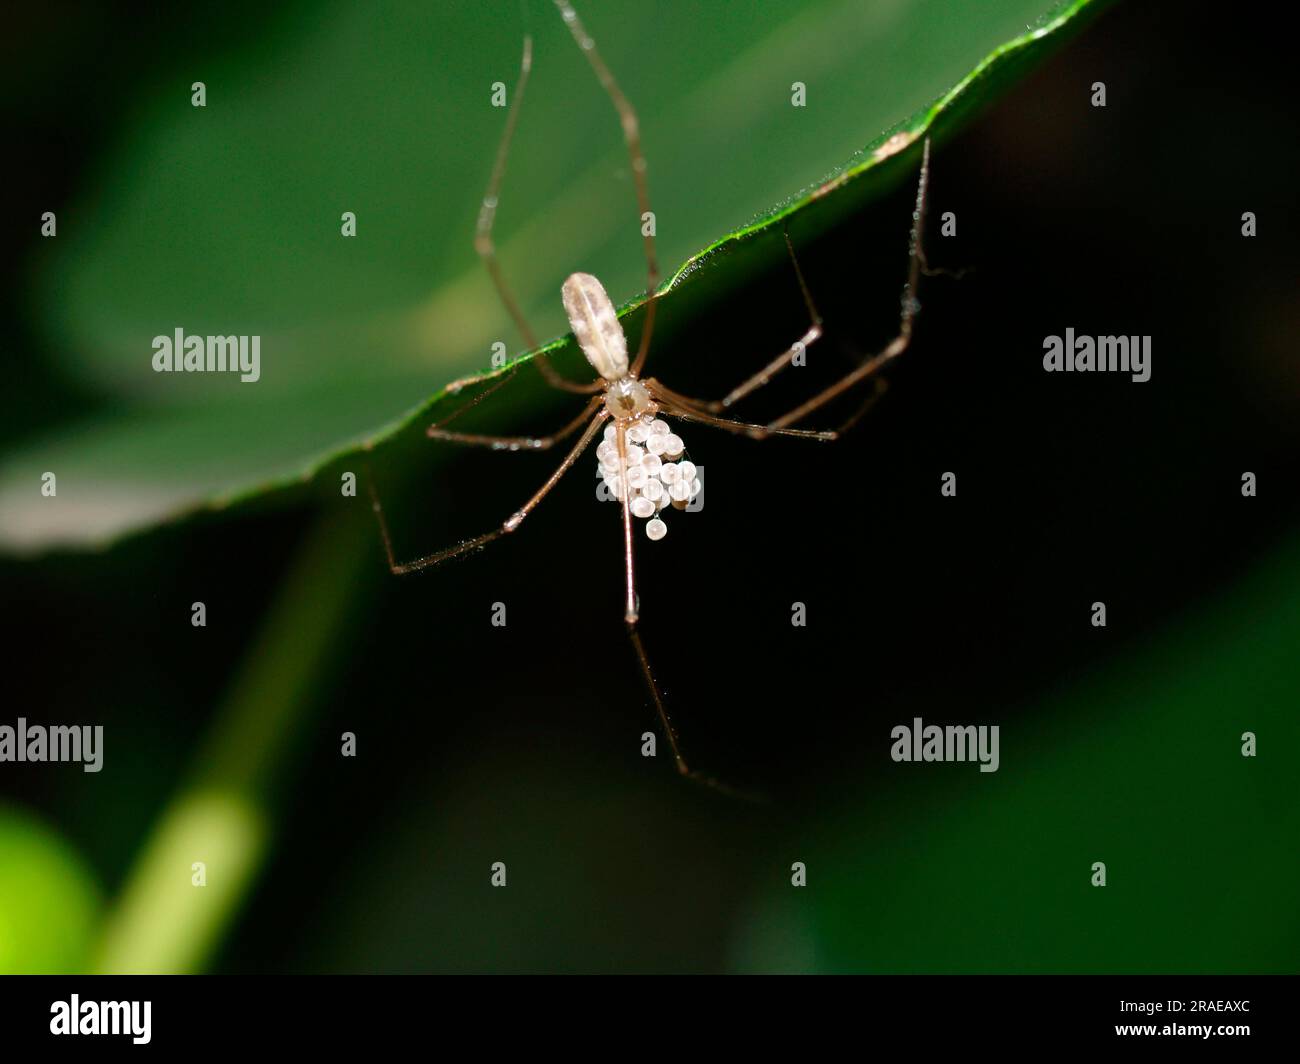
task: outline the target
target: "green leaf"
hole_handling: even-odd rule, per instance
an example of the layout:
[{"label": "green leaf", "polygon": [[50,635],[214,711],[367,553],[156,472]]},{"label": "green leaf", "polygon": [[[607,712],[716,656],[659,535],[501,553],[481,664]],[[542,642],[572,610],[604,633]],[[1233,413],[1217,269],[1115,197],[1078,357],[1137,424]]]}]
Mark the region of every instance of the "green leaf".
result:
[{"label": "green leaf", "polygon": [[[489,103],[494,81],[513,89],[525,27],[535,38],[534,70],[503,190],[497,233],[503,265],[540,336],[565,332],[558,284],[571,269],[594,271],[633,317],[645,275],[629,171],[614,112],[552,6],[542,4],[522,21],[513,5],[411,5],[378,20],[367,8],[341,4],[204,66],[207,107],[192,107],[189,84],[162,83],[126,125],[36,263],[31,303],[65,376],[105,396],[104,413],[30,439],[0,466],[0,547],[16,551],[101,545],[151,524],[300,480],[361,442],[378,442],[436,407],[443,395],[419,404],[435,387],[488,365],[493,342],[520,343],[471,247],[475,217],[505,115]],[[780,222],[796,213],[809,232],[832,226],[915,173],[920,135],[947,136],[1083,23],[1106,0],[1074,0],[1043,15],[1044,0],[869,5],[841,0],[761,7],[648,5],[632,0],[586,11],[587,24],[641,115],[662,263],[683,263],[664,287],[678,322],[780,255]],[[261,336],[261,378],[244,384],[235,375],[154,373],[152,337],[186,333]],[[539,408],[550,399],[528,374],[510,386],[516,404]],[[550,345],[561,368],[582,369],[568,339]],[[357,237],[339,233],[343,211],[357,212]],[[791,106],[791,85],[807,86],[807,106]],[[57,496],[41,495],[44,472],[58,476]],[[672,367],[673,353],[660,344],[655,371]]]}]

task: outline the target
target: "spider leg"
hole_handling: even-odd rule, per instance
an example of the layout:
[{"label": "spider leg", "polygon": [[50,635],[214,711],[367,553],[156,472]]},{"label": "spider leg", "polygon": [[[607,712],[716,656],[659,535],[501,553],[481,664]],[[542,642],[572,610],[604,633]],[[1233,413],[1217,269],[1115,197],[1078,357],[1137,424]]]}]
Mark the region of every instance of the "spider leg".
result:
[{"label": "spider leg", "polygon": [[[497,259],[492,233],[507,160],[532,62],[532,41],[530,36],[525,36],[520,73],[508,113],[506,125],[477,221],[475,248],[485,265],[501,300],[518,328],[529,350],[536,350],[540,345],[504,277]],[[582,384],[567,380],[550,365],[545,354],[532,359],[548,383],[562,390],[589,395],[603,387],[600,381]],[[465,381],[455,383],[462,387]]]},{"label": "spider leg", "polygon": [[432,425],[425,431],[429,438],[462,444],[484,446],[497,450],[519,451],[524,450],[545,450],[551,448],[554,444],[571,436],[595,411],[596,406],[604,400],[604,396],[594,396],[578,415],[554,433],[540,437],[492,435],[458,432],[442,429],[439,424]]},{"label": "spider leg", "polygon": [[877,377],[874,381],[873,389],[855,413],[835,429],[832,432],[833,437],[837,439],[846,433],[852,426],[872,409],[888,389],[888,381],[882,377]]},{"label": "spider leg", "polygon": [[776,374],[791,364],[796,356],[802,353],[822,336],[822,328],[820,322],[814,322],[804,334],[784,352],[763,368],[740,384],[721,399],[709,402],[706,407],[711,411],[719,412],[727,409],[754,391],[768,384]]},{"label": "spider leg", "polygon": [[683,420],[697,422],[747,436],[755,440],[761,440],[776,436],[788,436],[829,442],[837,440],[843,435],[874,406],[888,389],[887,381],[882,378],[877,378],[872,392],[858,409],[845,421],[835,429],[825,430],[809,430],[785,428],[775,428],[767,424],[742,422],[717,417],[695,407],[686,406],[675,400],[661,398],[660,407],[663,413]]},{"label": "spider leg", "polygon": [[[477,406],[510,381],[517,372],[518,366],[512,366],[506,373],[469,401],[430,427],[439,427],[450,423]],[[443,392],[449,396],[454,396],[469,385],[479,383],[487,375],[480,374],[462,378],[453,381],[444,387]]]},{"label": "spider leg", "polygon": [[903,293],[898,334],[887,346],[837,382],[792,410],[768,423],[768,428],[774,430],[783,428],[801,420],[852,387],[874,376],[886,365],[906,350],[912,337],[914,320],[921,307],[915,296],[924,258],[922,242],[929,171],[930,141],[927,137],[924,146],[916,202],[910,238],[908,279]]},{"label": "spider leg", "polygon": [[822,319],[815,305],[796,256],[787,230],[782,230],[786,246],[810,320],[810,326],[803,335],[785,351],[768,364],[725,395],[722,399],[702,404],[709,412],[718,413],[727,409],[754,391],[768,384],[776,374],[792,364],[796,355],[804,352],[823,335]]},{"label": "spider leg", "polygon": [[651,211],[646,174],[647,167],[640,140],[639,122],[635,110],[621,90],[569,0],[555,0],[557,7],[579,46],[584,53],[618,113],[630,161],[642,223],[641,229],[647,266],[646,313],[637,354],[630,369],[631,376],[639,376],[647,356],[655,318],[657,293],[660,277],[653,233],[644,224],[645,218]]},{"label": "spider leg", "polygon": [[[928,182],[930,141],[925,141],[911,241],[909,279],[905,289],[898,336],[881,352],[817,396],[766,426],[768,430],[782,429],[799,420],[853,386],[874,375],[888,362],[903,352],[910,341],[913,320],[920,309],[914,295],[920,275],[931,276],[942,273],[959,278],[960,272],[929,268],[925,258],[921,238]],[[792,363],[796,353],[803,351],[822,336],[822,322],[800,268],[787,232],[785,236],[788,250],[811,320],[808,331],[786,351],[718,401],[700,401],[670,392],[661,384],[656,386],[677,403],[715,414],[725,410],[754,391],[768,384],[775,375]],[[820,434],[822,439],[835,439],[844,433],[872,407],[887,388],[878,377],[876,389],[859,410],[837,428]],[[765,438],[769,433],[756,426],[750,434],[755,439]]]},{"label": "spider leg", "polygon": [[774,435],[829,441],[837,437],[834,431],[784,428],[774,428],[766,424],[744,422],[718,417],[696,406],[689,400],[668,389],[653,378],[648,378],[642,382],[648,389],[663,413],[688,421],[692,421],[759,439]]},{"label": "spider leg", "polygon": [[646,683],[656,708],[657,714],[668,739],[678,773],[686,779],[731,797],[755,803],[766,803],[767,799],[763,795],[733,787],[713,777],[691,768],[682,754],[680,740],[665,706],[635,621],[627,621],[627,630]]},{"label": "spider leg", "polygon": [[400,575],[425,569],[483,546],[502,535],[515,531],[527,516],[575,463],[609,416],[608,411],[602,409],[592,420],[580,438],[559,466],[527,502],[495,529],[446,549],[408,562],[398,563],[394,554],[391,538],[372,476],[366,478],[373,507],[379,525],[389,567],[394,574]]},{"label": "spider leg", "polygon": [[[734,788],[714,778],[690,768],[682,752],[680,739],[667,711],[638,629],[639,608],[635,587],[635,578],[632,517],[630,507],[630,493],[624,488],[621,501],[621,518],[624,542],[625,580],[625,600],[624,619],[627,631],[658,716],[667,737],[677,771],[683,777],[701,785],[736,798],[754,802],[766,801],[762,796]],[[616,441],[624,483],[626,486],[627,444],[623,424],[616,426]]]}]

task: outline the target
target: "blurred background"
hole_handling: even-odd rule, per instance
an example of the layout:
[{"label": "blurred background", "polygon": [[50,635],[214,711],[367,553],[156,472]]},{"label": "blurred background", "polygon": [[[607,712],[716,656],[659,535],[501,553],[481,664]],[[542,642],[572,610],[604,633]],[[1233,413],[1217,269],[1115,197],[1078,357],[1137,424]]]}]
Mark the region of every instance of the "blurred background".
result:
[{"label": "blurred background", "polygon": [[[756,443],[688,424],[679,431],[708,476],[704,511],[676,516],[663,543],[638,539],[644,638],[696,767],[770,798],[756,806],[696,788],[639,751],[656,722],[621,625],[621,543],[615,507],[597,503],[586,457],[514,538],[425,575],[391,578],[364,498],[340,495],[340,476],[368,466],[342,449],[410,412],[451,378],[486,366],[495,340],[522,349],[472,250],[473,222],[505,114],[489,105],[492,82],[514,84],[523,32],[535,36],[536,61],[498,216],[503,263],[543,338],[563,332],[558,284],[574,268],[598,273],[620,304],[645,287],[631,184],[613,112],[551,5],[227,5],[204,12],[80,3],[52,31],[44,11],[18,9],[1,73],[10,156],[0,508],[7,692],[2,723],[103,724],[105,768],[0,763],[0,970],[503,971],[1296,972],[1300,948],[1297,768],[1300,763],[1300,443],[1293,142],[1283,34],[1240,33],[1201,5],[1117,4],[935,147],[927,244],[931,263],[969,272],[923,281],[917,336],[881,404],[844,444]],[[1046,3],[825,2],[797,6],[605,3],[582,14],[641,115],[664,271],[843,166],[883,131],[927,105],[1046,11]],[[789,408],[894,335],[918,161],[912,152],[862,193],[792,216],[789,230],[829,336],[742,412],[759,420]],[[803,333],[806,313],[776,230],[663,301],[650,372],[685,394],[717,396]],[[472,453],[429,443],[418,419],[368,459],[404,558],[496,525],[542,482],[560,456]],[[173,331],[262,335],[262,381],[152,373],[150,338]],[[1042,338],[1066,331],[1152,335],[1152,380],[1043,373]],[[927,723],[999,725],[1001,768],[891,762],[890,729],[919,716]],[[468,429],[544,432],[577,409],[525,373],[462,421]],[[43,470],[59,474],[57,499],[38,496]],[[790,107],[791,82],[808,85],[808,107]],[[357,212],[357,237],[340,236],[342,211]],[[488,885],[494,861],[508,866],[506,889]],[[790,886],[792,862],[807,864],[808,887]],[[957,498],[939,497],[945,471],[957,473]]]}]

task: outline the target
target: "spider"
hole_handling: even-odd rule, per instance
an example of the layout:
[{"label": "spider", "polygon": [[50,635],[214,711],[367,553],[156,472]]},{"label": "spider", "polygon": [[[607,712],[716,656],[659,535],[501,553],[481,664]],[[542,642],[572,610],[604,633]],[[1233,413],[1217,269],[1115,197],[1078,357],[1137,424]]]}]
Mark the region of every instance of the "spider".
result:
[{"label": "spider", "polygon": [[[481,435],[448,430],[445,421],[427,428],[429,438],[502,450],[546,450],[582,431],[564,459],[537,491],[498,527],[441,551],[399,564],[372,478],[370,493],[391,572],[398,575],[419,571],[474,550],[516,530],[603,431],[596,458],[608,498],[620,504],[624,561],[624,623],[680,775],[725,791],[732,789],[688,766],[638,630],[639,602],[635,585],[633,518],[643,519],[650,540],[662,539],[668,528],[661,515],[668,509],[684,509],[702,490],[697,468],[685,458],[685,444],[663,418],[696,423],[762,440],[778,435],[827,442],[838,438],[871,407],[885,389],[879,371],[908,347],[919,305],[914,295],[920,274],[927,271],[921,244],[928,179],[930,142],[924,142],[898,333],[880,352],[862,361],[853,371],[788,412],[763,425],[719,416],[766,384],[822,335],[822,323],[786,232],[786,246],[811,321],[804,334],[768,364],[715,402],[688,398],[651,377],[642,378],[653,331],[660,279],[653,233],[642,227],[647,276],[644,323],[635,357],[629,358],[628,342],[610,297],[596,276],[581,272],[570,273],[561,288],[562,300],[574,337],[598,378],[585,383],[565,379],[540,353],[531,360],[550,385],[566,392],[592,396],[579,414],[551,435],[539,437]],[[477,222],[475,244],[501,300],[531,352],[541,347],[499,267],[492,236],[499,191],[532,62],[532,37],[525,36],[518,80]],[[639,210],[643,218],[650,210],[645,158],[641,149],[638,118],[569,1],[555,0],[558,10],[617,111],[630,160]],[[791,427],[851,388],[871,379],[874,391],[849,419],[832,431]],[[452,417],[458,416],[506,383],[516,372],[516,366]],[[455,380],[446,390],[453,394],[480,377]]]}]

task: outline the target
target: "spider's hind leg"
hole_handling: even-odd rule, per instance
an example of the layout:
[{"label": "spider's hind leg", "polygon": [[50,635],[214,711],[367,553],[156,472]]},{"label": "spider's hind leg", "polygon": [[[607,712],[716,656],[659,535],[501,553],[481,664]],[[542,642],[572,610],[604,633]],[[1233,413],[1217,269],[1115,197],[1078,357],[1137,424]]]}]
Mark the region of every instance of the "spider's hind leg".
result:
[{"label": "spider's hind leg", "polygon": [[366,476],[373,509],[379,526],[387,560],[391,571],[397,576],[422,570],[484,546],[502,535],[515,531],[527,516],[542,500],[576,462],[594,438],[608,416],[607,411],[601,410],[591,420],[587,428],[559,466],[526,503],[512,514],[497,528],[441,551],[406,562],[399,563],[396,559],[390,534],[372,475]]},{"label": "spider's hind leg", "polygon": [[521,436],[508,436],[458,432],[442,428],[446,421],[429,426],[425,433],[429,438],[462,444],[488,447],[497,450],[519,451],[524,450],[546,450],[572,435],[595,411],[597,405],[603,401],[603,396],[594,396],[580,413],[554,433],[541,437]]}]

